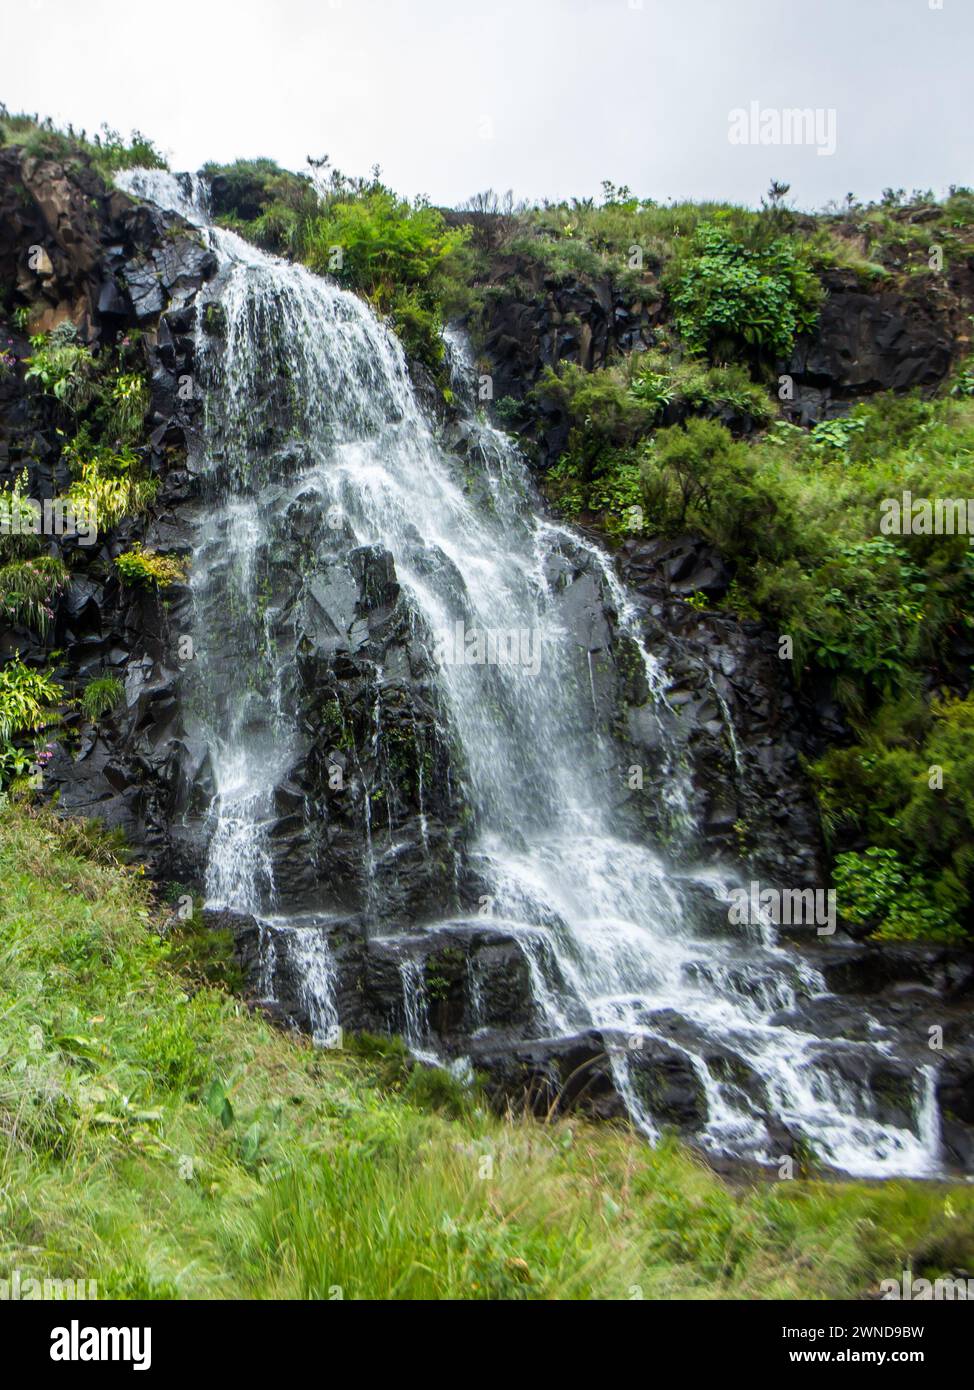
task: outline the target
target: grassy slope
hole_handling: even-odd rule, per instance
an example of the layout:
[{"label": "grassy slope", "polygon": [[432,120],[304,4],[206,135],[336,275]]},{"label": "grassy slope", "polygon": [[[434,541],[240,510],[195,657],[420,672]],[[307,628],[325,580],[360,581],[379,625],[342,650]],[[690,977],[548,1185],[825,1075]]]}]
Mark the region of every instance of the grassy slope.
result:
[{"label": "grassy slope", "polygon": [[[16,808],[0,812],[0,1275],[96,1278],[103,1297],[324,1297],[340,1285],[344,1298],[629,1298],[637,1285],[644,1297],[812,1297],[856,1295],[915,1259],[917,1272],[961,1265],[974,1249],[974,1191],[908,1183],[866,1185],[790,1181],[733,1191],[673,1141],[654,1151],[626,1132],[564,1122],[550,1126],[490,1116],[420,1071],[410,1077],[394,1050],[319,1051],[275,1031],[220,990],[198,987],[174,969],[146,891],[135,872],[92,860],[87,832]],[[193,1157],[193,1175],[180,1176],[181,1156]]]}]

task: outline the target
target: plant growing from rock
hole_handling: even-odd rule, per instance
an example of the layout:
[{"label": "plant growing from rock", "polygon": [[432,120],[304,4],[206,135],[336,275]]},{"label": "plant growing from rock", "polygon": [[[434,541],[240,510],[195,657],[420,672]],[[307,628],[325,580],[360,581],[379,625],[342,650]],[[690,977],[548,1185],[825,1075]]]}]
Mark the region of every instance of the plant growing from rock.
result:
[{"label": "plant growing from rock", "polygon": [[0,556],[24,556],[37,554],[43,543],[40,535],[34,531],[35,513],[30,503],[28,490],[28,473],[25,467],[11,485],[0,488]]},{"label": "plant growing from rock", "polygon": [[144,513],[153,500],[159,487],[158,480],[147,475],[140,457],[127,445],[118,450],[105,445],[86,449],[74,441],[64,452],[74,479],[68,491],[68,498],[75,504],[93,514],[101,531],[113,527],[124,517]]},{"label": "plant growing from rock", "polygon": [[64,697],[64,691],[51,674],[26,665],[18,656],[0,666],[0,743],[7,743],[18,734],[37,731],[55,722],[59,717],[57,705]]},{"label": "plant growing from rock", "polygon": [[144,549],[140,543],[136,543],[132,548],[116,557],[114,563],[124,584],[163,588],[185,581],[186,576],[186,564],[175,557]]},{"label": "plant growing from rock", "polygon": [[26,380],[36,380],[44,391],[52,395],[68,409],[76,411],[88,404],[95,394],[95,362],[92,354],[85,346],[77,341],[77,331],[72,323],[65,321],[47,335],[39,334],[31,338],[32,355],[27,360]]},{"label": "plant growing from rock", "polygon": [[149,394],[144,378],[138,373],[132,372],[119,375],[111,389],[111,425],[113,432],[123,439],[133,440],[139,437],[149,403]]},{"label": "plant growing from rock", "polygon": [[47,632],[53,619],[53,605],[67,583],[68,573],[63,561],[54,556],[40,556],[35,558],[16,561],[0,566],[0,611],[7,620],[35,630],[43,635]]},{"label": "plant growing from rock", "polygon": [[81,707],[85,717],[93,724],[116,706],[124,693],[124,686],[121,680],[114,676],[108,675],[97,677],[88,683],[81,697]]},{"label": "plant growing from rock", "polygon": [[690,250],[670,274],[671,294],[678,331],[688,350],[722,361],[743,352],[780,358],[790,355],[796,335],[815,326],[822,297],[822,288],[811,267],[806,247],[794,237],[777,237],[763,245],[759,232],[739,233],[716,221],[703,224],[693,238]]}]

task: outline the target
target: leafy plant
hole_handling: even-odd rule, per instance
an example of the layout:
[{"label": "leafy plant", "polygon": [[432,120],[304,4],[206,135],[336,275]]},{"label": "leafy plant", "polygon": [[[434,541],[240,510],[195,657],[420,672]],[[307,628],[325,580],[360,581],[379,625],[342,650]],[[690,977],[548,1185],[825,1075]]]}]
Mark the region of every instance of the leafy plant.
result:
[{"label": "leafy plant", "polygon": [[758,236],[737,233],[715,221],[701,226],[692,240],[690,251],[673,272],[671,294],[678,330],[688,350],[723,359],[744,349],[781,358],[790,354],[796,334],[814,326],[823,292],[802,243],[792,237],[777,237],[763,244]]},{"label": "leafy plant", "polygon": [[640,355],[629,390],[639,400],[655,406],[658,414],[668,405],[676,401],[682,403],[690,413],[710,414],[726,410],[748,417],[757,424],[764,424],[773,417],[773,409],[766,390],[751,380],[746,369],[739,364],[711,367],[692,359],[677,363],[669,361],[663,354],[654,352]]},{"label": "leafy plant", "polygon": [[126,584],[160,588],[184,581],[186,577],[186,564],[174,557],[143,549],[141,543],[135,543],[131,549],[118,555],[114,562],[122,580]]},{"label": "leafy plant", "polygon": [[149,507],[158,490],[158,480],[145,475],[142,461],[127,445],[118,450],[105,446],[95,447],[86,458],[78,445],[71,445],[64,451],[74,478],[67,495],[69,500],[86,510],[101,530],[110,529],[126,516],[141,514]]},{"label": "leafy plant", "polygon": [[95,678],[86,686],[81,698],[81,707],[85,717],[93,724],[116,706],[124,693],[124,685],[117,677],[108,675]]},{"label": "leafy plant", "polygon": [[165,160],[151,139],[136,130],[132,131],[127,141],[119,132],[105,124],[89,139],[85,130],[76,131],[70,124],[65,132],[58,129],[50,117],[12,113],[0,102],[0,145],[21,145],[33,156],[92,165],[109,183],[116,170],[137,167],[167,167]]},{"label": "leafy plant", "polygon": [[837,855],[834,872],[838,906],[843,917],[852,924],[871,926],[877,938],[883,940],[908,940],[925,939],[947,941],[963,938],[963,929],[936,901],[931,883],[902,864],[896,850],[871,847],[861,853],[849,852]]},{"label": "leafy plant", "polygon": [[37,731],[58,720],[57,704],[64,698],[64,691],[49,672],[43,672],[26,665],[18,656],[0,666],[0,743],[4,743],[20,733]]},{"label": "leafy plant", "polygon": [[287,172],[268,160],[239,161],[230,166],[208,166],[218,220],[261,245],[295,256],[320,274],[333,276],[341,285],[365,295],[379,314],[388,316],[409,353],[437,372],[443,360],[442,326],[446,312],[460,313],[473,296],[451,265],[468,241],[467,229],[449,227],[441,213],[422,197],[411,202],[398,196],[381,182],[376,169],[370,179],[352,179],[327,166],[327,159],[315,168],[314,180]]},{"label": "leafy plant", "polygon": [[92,354],[85,346],[77,341],[77,331],[72,323],[65,321],[48,335],[40,334],[31,338],[32,355],[27,360],[26,380],[37,380],[44,391],[52,395],[70,410],[76,411],[84,407],[95,395],[95,366]]},{"label": "leafy plant", "polygon": [[865,420],[851,415],[820,422],[810,430],[810,444],[813,451],[820,454],[837,453],[845,453],[856,436],[861,435],[865,428]]},{"label": "leafy plant", "polygon": [[305,223],[299,235],[300,256],[315,271],[335,275],[339,282],[364,293],[380,312],[390,314],[395,324],[424,359],[437,364],[442,356],[436,300],[429,287],[441,265],[465,240],[465,232],[447,227],[440,212],[421,200],[411,205],[377,182],[365,188],[339,190],[326,200],[320,213]]},{"label": "leafy plant", "polygon": [[33,746],[20,746],[0,741],[0,789],[8,789],[0,794],[0,806],[8,792],[29,783],[38,765],[38,749]]},{"label": "leafy plant", "polygon": [[28,492],[28,473],[26,467],[12,484],[0,487],[0,552],[22,556],[35,554],[42,546],[35,508]]},{"label": "leafy plant", "polygon": [[138,438],[149,404],[148,390],[143,376],[138,373],[125,373],[119,375],[111,390],[111,399],[113,404],[112,423],[115,432],[121,439],[134,440]]},{"label": "leafy plant", "polygon": [[664,373],[651,370],[644,370],[635,377],[630,387],[631,392],[637,400],[649,406],[658,414],[674,399],[675,388],[671,378]]},{"label": "leafy plant", "polygon": [[951,395],[962,397],[974,397],[974,357],[968,357],[961,365],[951,389]]},{"label": "leafy plant", "polygon": [[53,619],[53,605],[67,582],[67,569],[59,558],[52,556],[42,556],[18,561],[0,566],[0,611],[9,621],[33,628],[42,634],[46,633]]}]

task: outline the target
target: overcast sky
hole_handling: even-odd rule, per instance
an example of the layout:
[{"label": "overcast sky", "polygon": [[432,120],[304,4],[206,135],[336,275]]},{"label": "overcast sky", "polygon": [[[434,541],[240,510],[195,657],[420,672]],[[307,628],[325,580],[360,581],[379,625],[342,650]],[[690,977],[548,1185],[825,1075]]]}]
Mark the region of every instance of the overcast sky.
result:
[{"label": "overcast sky", "polygon": [[[376,162],[396,190],[451,205],[489,186],[531,199],[594,195],[607,177],[655,200],[706,197],[756,203],[772,176],[792,183],[791,201],[812,209],[849,192],[875,198],[885,186],[945,189],[950,183],[974,184],[974,0],[899,0],[152,0],[2,0],[0,11],[0,97],[11,110],[37,111],[93,132],[105,121],[125,132],[136,126],[154,138],[176,169],[264,154],[293,169],[326,152],[346,173],[366,173]],[[730,143],[729,113],[771,108],[819,109],[823,135],[834,111],[834,153],[819,154],[816,145]]]}]

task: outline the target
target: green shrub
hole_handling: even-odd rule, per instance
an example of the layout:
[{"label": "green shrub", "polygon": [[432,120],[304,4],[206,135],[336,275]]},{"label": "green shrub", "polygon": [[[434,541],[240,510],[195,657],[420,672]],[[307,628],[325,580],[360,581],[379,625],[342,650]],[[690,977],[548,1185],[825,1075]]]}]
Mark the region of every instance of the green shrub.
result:
[{"label": "green shrub", "polygon": [[136,442],[140,435],[149,404],[149,392],[144,378],[140,373],[120,373],[111,389],[112,410],[110,424],[113,434],[124,440]]},{"label": "green shrub", "polygon": [[636,363],[630,390],[637,399],[656,408],[660,414],[664,407],[674,402],[681,402],[693,413],[704,413],[724,408],[750,418],[760,426],[773,418],[774,409],[765,389],[751,380],[745,368],[738,364],[710,367],[692,359],[679,363],[670,362],[662,353],[641,354]]},{"label": "green shrub", "polygon": [[913,896],[907,900],[912,928],[906,910],[884,908],[883,938],[905,939],[932,932],[942,940],[974,927],[974,794],[974,698],[948,698],[928,704],[916,694],[905,694],[879,707],[858,743],[830,749],[810,767],[829,843],[848,843],[851,836],[868,843],[874,875],[866,880],[872,892],[882,886],[876,874],[900,865],[908,886],[919,886],[929,911],[924,915]]},{"label": "green shrub", "polygon": [[963,939],[963,929],[936,900],[933,885],[903,864],[894,850],[872,847],[861,853],[849,852],[837,855],[834,871],[838,910],[851,924],[871,926],[878,940],[905,941],[923,939],[948,942]]},{"label": "green shrub", "polygon": [[64,450],[73,478],[66,497],[96,521],[99,530],[109,530],[125,517],[144,513],[155,498],[159,484],[157,479],[146,475],[142,461],[127,444],[120,449],[102,445],[88,448],[75,441]]},{"label": "green shrub", "polygon": [[32,354],[27,360],[26,380],[37,380],[44,391],[52,395],[68,409],[78,411],[90,402],[95,394],[95,363],[91,352],[77,341],[77,333],[73,324],[66,320],[48,335],[41,334],[31,337]]},{"label": "green shrub", "polygon": [[43,635],[47,632],[54,617],[53,606],[66,584],[68,576],[64,563],[55,556],[39,556],[35,558],[17,561],[0,566],[0,612],[8,621],[32,628]]},{"label": "green shrub", "polygon": [[408,355],[434,368],[442,362],[445,350],[442,334],[442,323],[435,307],[430,305],[416,289],[409,290],[398,289],[389,303],[388,311],[394,327]]},{"label": "green shrub", "polygon": [[852,415],[820,422],[809,431],[809,445],[814,452],[825,455],[846,454],[854,438],[865,430],[865,422],[863,418]]},{"label": "green shrub", "polygon": [[103,123],[100,133],[96,133],[92,142],[94,146],[93,160],[102,171],[110,175],[121,170],[133,168],[168,168],[167,162],[152,140],[137,129],[131,130],[128,141],[116,130]]},{"label": "green shrub", "polygon": [[135,543],[131,549],[118,555],[114,562],[122,580],[126,584],[160,588],[186,581],[186,564],[174,557],[143,549],[141,543]]},{"label": "green shrub", "polygon": [[751,380],[746,370],[737,364],[706,368],[688,361],[673,373],[674,387],[678,395],[693,410],[722,407],[750,417],[758,425],[769,422],[773,416],[774,409],[765,389]]},{"label": "green shrub", "polygon": [[334,275],[340,283],[365,295],[380,313],[391,315],[396,328],[402,332],[408,348],[433,368],[442,360],[441,315],[435,280],[447,259],[465,242],[466,232],[447,227],[441,214],[421,199],[412,205],[376,181],[370,186],[339,184],[315,216],[308,218],[297,233],[298,254],[315,272]]},{"label": "green shrub", "polygon": [[448,1071],[440,1067],[429,1067],[417,1064],[413,1066],[402,1092],[403,1098],[418,1108],[446,1114],[455,1118],[469,1113],[473,1108],[473,1092]]},{"label": "green shrub", "polygon": [[796,638],[796,657],[799,664],[810,658],[822,669],[833,673],[842,682],[840,693],[856,712],[863,707],[870,694],[883,697],[901,686],[912,663],[921,656],[927,643],[925,603],[928,588],[921,569],[912,563],[905,548],[884,537],[874,536],[862,542],[837,544],[825,561],[798,578],[794,564],[780,568],[762,567],[754,590],[759,604]]},{"label": "green shrub", "polygon": [[647,362],[641,368],[634,377],[629,389],[634,397],[653,411],[655,417],[661,414],[667,405],[672,402],[676,394],[676,389],[670,375],[665,372],[652,370]]},{"label": "green shrub", "polygon": [[36,554],[43,546],[41,535],[34,530],[36,513],[30,504],[28,488],[28,472],[25,467],[12,484],[0,487],[0,554],[23,556]]},{"label": "green shrub", "polygon": [[81,707],[85,717],[93,724],[116,706],[124,693],[124,686],[121,680],[114,676],[108,675],[95,678],[87,684],[81,698]]},{"label": "green shrub", "polygon": [[701,226],[693,238],[690,250],[673,272],[671,294],[677,327],[688,351],[708,354],[720,361],[743,351],[778,357],[790,355],[796,334],[815,326],[822,292],[803,244],[794,238],[779,237],[763,241],[759,234],[742,234],[714,221]]},{"label": "green shrub", "polygon": [[469,283],[474,263],[463,254],[469,231],[448,227],[441,213],[422,198],[409,203],[380,182],[377,169],[370,180],[349,178],[333,169],[327,182],[320,172],[317,189],[306,176],[293,175],[267,160],[253,160],[229,166],[207,166],[205,172],[219,177],[214,189],[214,208],[219,221],[267,248],[296,257],[318,273],[335,277],[341,285],[365,296],[380,315],[388,316],[408,352],[436,372],[443,360],[442,326],[446,315],[468,312],[478,300]]},{"label": "green shrub", "polygon": [[564,363],[557,372],[548,367],[531,393],[531,400],[545,400],[558,405],[567,413],[571,428],[569,451],[581,461],[584,473],[590,474],[602,451],[631,445],[648,434],[654,423],[656,412],[655,404],[642,401],[633,393],[622,373],[617,370],[587,371],[575,364]]},{"label": "green shrub", "polygon": [[0,666],[0,743],[5,743],[20,733],[35,732],[49,726],[59,718],[57,705],[64,697],[64,690],[54,681],[51,672],[42,672],[23,663],[18,656]]},{"label": "green shrub", "polygon": [[63,162],[91,164],[109,183],[116,171],[127,168],[146,167],[166,168],[166,162],[151,140],[137,130],[132,131],[127,142],[118,132],[105,124],[89,140],[84,130],[77,132],[69,125],[66,131],[60,131],[49,117],[42,119],[37,115],[13,114],[0,102],[0,145],[22,145],[28,154],[41,158],[57,159]]},{"label": "green shrub", "polygon": [[648,524],[668,533],[688,529],[702,531],[732,555],[747,547],[755,535],[763,533],[774,510],[773,499],[758,486],[753,456],[745,445],[735,441],[722,423],[702,418],[690,418],[685,424],[658,431],[653,441],[642,450],[642,489]]},{"label": "green shrub", "polygon": [[639,464],[624,455],[603,467],[590,483],[587,502],[588,509],[600,515],[602,525],[609,536],[618,540],[628,532],[641,530],[642,479]]},{"label": "green shrub", "polygon": [[974,397],[974,356],[968,356],[961,364],[957,371],[951,390],[952,395],[963,397]]}]

